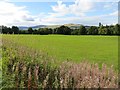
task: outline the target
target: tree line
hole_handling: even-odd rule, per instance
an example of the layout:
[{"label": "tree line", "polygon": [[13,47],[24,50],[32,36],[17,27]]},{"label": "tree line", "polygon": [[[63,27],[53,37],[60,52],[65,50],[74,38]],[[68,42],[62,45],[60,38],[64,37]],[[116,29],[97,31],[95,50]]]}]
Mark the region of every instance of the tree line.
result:
[{"label": "tree line", "polygon": [[29,30],[18,30],[20,29],[16,26],[12,26],[10,29],[10,27],[2,26],[2,32],[0,33],[7,34],[38,34],[42,35],[55,34],[71,35],[120,35],[120,24],[115,24],[117,25],[108,25],[110,26],[106,25],[106,26],[101,25],[97,26],[99,27],[95,26],[86,27],[82,25],[78,28],[80,29],[72,29],[66,26],[64,26],[64,25],[54,29],[48,28],[44,28],[34,29],[34,31],[31,27],[29,28],[27,29]]}]

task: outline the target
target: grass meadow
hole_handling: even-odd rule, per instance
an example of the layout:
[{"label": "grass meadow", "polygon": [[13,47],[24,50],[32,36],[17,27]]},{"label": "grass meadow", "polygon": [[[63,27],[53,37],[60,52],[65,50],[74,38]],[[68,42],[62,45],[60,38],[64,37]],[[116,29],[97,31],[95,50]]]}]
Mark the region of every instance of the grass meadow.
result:
[{"label": "grass meadow", "polygon": [[118,69],[117,71],[118,65],[118,37],[116,36],[74,36],[54,35],[2,35],[2,68],[0,67],[2,71],[2,88],[17,88],[15,89],[22,88],[29,88],[27,89],[36,88],[69,88],[117,88],[118,86],[118,73],[117,75]]},{"label": "grass meadow", "polygon": [[79,62],[84,60],[95,63],[97,62],[100,66],[103,62],[104,63],[108,65],[112,65],[112,64],[116,67],[117,67],[118,61],[118,37],[116,36],[75,36],[53,35],[3,35],[2,37],[17,43],[20,45],[26,46],[37,50],[41,50],[43,52],[48,54],[48,56],[50,56],[56,60],[62,62],[66,60],[75,62]]}]

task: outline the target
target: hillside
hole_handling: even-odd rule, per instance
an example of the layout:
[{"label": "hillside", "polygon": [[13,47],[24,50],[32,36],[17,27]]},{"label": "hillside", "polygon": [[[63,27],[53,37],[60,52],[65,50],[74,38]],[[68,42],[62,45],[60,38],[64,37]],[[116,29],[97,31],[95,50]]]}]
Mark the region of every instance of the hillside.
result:
[{"label": "hillside", "polygon": [[[30,26],[34,29],[43,28],[52,28],[53,29],[61,26],[63,25],[38,25],[34,26]],[[79,28],[81,24],[75,24],[69,23],[71,24],[64,24],[64,26],[67,26],[72,29],[78,29]],[[26,30],[30,27],[24,26],[19,26],[19,29],[22,30]],[[88,27],[90,26],[85,26]]]}]

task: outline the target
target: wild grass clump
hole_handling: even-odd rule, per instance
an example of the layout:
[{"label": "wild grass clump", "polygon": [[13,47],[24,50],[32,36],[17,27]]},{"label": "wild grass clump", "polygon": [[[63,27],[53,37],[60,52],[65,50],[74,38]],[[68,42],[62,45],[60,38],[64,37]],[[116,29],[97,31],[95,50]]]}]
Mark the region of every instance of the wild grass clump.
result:
[{"label": "wild grass clump", "polygon": [[99,69],[99,66],[96,64],[91,64],[87,62],[82,62],[78,64],[69,62],[66,62],[61,65],[63,66],[60,66],[61,87],[70,88],[117,88],[118,84],[116,83],[118,83],[117,78],[118,80],[117,76],[118,77],[117,73],[115,72],[113,66],[109,67],[111,68],[106,68],[108,67],[104,64],[102,65],[102,69]]},{"label": "wild grass clump", "polygon": [[11,41],[4,40],[3,43],[2,50],[3,48],[2,57],[2,80],[3,78],[2,84],[3,88],[29,88],[27,89],[34,88],[117,88],[118,86],[118,77],[117,73],[112,66],[109,68],[104,64],[103,63],[101,70],[97,64],[91,64],[87,62],[82,62],[78,64],[77,63],[67,62],[67,61],[62,63],[61,65],[54,67],[52,67],[52,59],[45,55],[33,49],[28,48],[23,46],[20,46],[14,43],[9,42]]}]

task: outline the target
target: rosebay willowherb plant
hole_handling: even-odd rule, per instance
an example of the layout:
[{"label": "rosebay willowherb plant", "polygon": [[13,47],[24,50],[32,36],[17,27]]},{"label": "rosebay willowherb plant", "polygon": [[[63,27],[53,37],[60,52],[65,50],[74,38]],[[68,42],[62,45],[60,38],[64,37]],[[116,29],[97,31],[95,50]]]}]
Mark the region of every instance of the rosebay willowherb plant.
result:
[{"label": "rosebay willowherb plant", "polygon": [[70,88],[74,87],[75,88],[117,88],[118,86],[118,75],[117,73],[112,70],[114,70],[112,66],[110,68],[106,68],[108,67],[104,64],[102,65],[102,69],[99,69],[99,66],[96,64],[91,64],[87,62],[82,62],[79,64],[67,62],[66,62],[61,66],[60,71],[61,82],[60,84],[63,89],[63,87],[67,88],[70,87]]},{"label": "rosebay willowherb plant", "polygon": [[78,88],[117,88],[118,86],[118,77],[117,73],[112,66],[108,68],[105,64],[103,64],[101,70],[97,64],[91,64],[87,62],[82,62],[78,64],[71,62],[64,62],[57,66],[54,66],[53,59],[44,54],[39,51],[22,46],[17,45],[17,44],[7,40],[3,40],[3,44],[2,49],[3,49],[2,56],[3,57],[2,62],[2,72],[3,70],[2,77],[3,79],[2,84],[3,88],[29,88],[27,89],[34,88],[62,88],[73,88],[71,89]]}]

